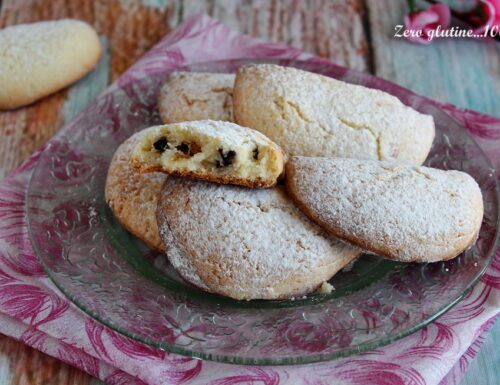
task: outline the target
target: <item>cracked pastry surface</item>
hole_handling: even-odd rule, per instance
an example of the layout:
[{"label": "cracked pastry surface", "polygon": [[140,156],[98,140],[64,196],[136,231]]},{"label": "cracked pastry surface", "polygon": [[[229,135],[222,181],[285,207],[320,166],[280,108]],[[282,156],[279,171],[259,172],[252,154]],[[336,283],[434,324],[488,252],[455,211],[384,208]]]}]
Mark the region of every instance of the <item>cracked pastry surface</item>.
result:
[{"label": "cracked pastry surface", "polygon": [[133,168],[130,162],[133,149],[143,133],[139,132],[133,135],[121,144],[116,150],[108,169],[105,187],[105,199],[118,221],[131,233],[140,239],[150,247],[159,251],[165,251],[165,247],[159,235],[155,214],[157,203],[157,198],[163,183],[168,176],[163,173],[154,173],[142,174]]},{"label": "cracked pastry surface", "polygon": [[[169,177],[164,185],[158,201],[157,218],[161,234],[167,244],[176,245],[178,258],[171,259],[173,266],[184,272],[184,278],[201,280],[208,291],[238,299],[280,299],[303,295],[313,291],[361,254],[358,248],[348,245],[329,235],[305,216],[286,195],[282,187],[267,189],[251,190],[237,186],[219,185],[185,178]],[[186,274],[186,267],[192,271]]]},{"label": "cracked pastry surface", "polygon": [[323,227],[331,234],[376,254],[402,262],[432,262],[454,258],[476,241],[483,217],[483,201],[481,191],[475,180],[466,173],[458,171],[447,171],[419,166],[404,165],[391,161],[385,161],[292,157],[286,165],[286,186],[291,197],[308,217]]},{"label": "cracked pastry surface", "polygon": [[267,64],[256,65],[250,64],[239,69],[236,77],[233,94],[234,120],[239,124],[259,130],[281,146],[287,155],[359,158],[384,160],[396,159],[414,164],[422,164],[429,152],[436,132],[432,116],[422,114],[403,104],[398,98],[381,91],[347,83],[324,76],[293,68]]},{"label": "cracked pastry surface", "polygon": [[188,176],[224,184],[235,184],[250,187],[269,187],[276,184],[278,177],[282,174],[284,165],[283,154],[279,146],[257,131],[228,122],[206,120],[151,127],[143,131],[143,135],[134,148],[131,160],[134,167],[141,172],[150,172],[159,171],[174,175]]},{"label": "cracked pastry surface", "polygon": [[211,120],[232,121],[232,97],[235,74],[215,73],[179,72],[174,72],[166,78],[160,90],[158,97],[158,107],[162,121],[166,124],[186,121],[205,120]]}]

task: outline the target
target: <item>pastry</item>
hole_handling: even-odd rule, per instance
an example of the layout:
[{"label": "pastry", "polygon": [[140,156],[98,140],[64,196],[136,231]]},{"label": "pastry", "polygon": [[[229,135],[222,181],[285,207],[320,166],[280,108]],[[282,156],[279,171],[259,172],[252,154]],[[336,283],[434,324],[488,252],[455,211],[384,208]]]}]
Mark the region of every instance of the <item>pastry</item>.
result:
[{"label": "pastry", "polygon": [[155,214],[157,202],[157,198],[163,183],[168,176],[163,173],[155,173],[141,174],[134,169],[130,162],[132,150],[143,133],[139,132],[132,136],[119,146],[112,159],[108,171],[105,188],[105,199],[118,221],[131,233],[152,248],[164,252],[165,248],[159,234]]},{"label": "pastry", "polygon": [[331,234],[373,253],[402,262],[432,262],[454,258],[476,241],[483,217],[483,202],[480,188],[470,175],[459,171],[448,171],[418,166],[404,165],[389,161],[293,157],[286,165],[286,187],[291,197],[305,214],[312,220],[323,227]]},{"label": "pastry", "polygon": [[237,123],[260,131],[281,146],[287,155],[358,158],[384,160],[394,159],[415,164],[422,164],[429,153],[435,133],[434,122],[431,116],[422,114],[403,104],[399,99],[382,91],[348,83],[324,76],[292,68],[287,68],[271,64],[251,65],[240,68],[236,77],[233,95],[234,118]]},{"label": "pastry", "polygon": [[0,72],[0,109],[12,109],[29,104],[61,89],[78,80],[95,67],[101,55],[102,50],[98,35],[90,25],[82,21],[66,19],[57,21],[47,21],[13,26],[0,30],[0,55],[1,59]]},{"label": "pastry", "polygon": [[144,134],[133,150],[132,161],[134,167],[142,172],[160,171],[174,175],[195,177],[204,180],[226,184],[236,184],[251,187],[269,187],[275,184],[283,169],[283,154],[279,147],[259,132],[228,122],[206,120],[180,123],[152,127],[144,130]]},{"label": "pastry", "polygon": [[[238,299],[281,299],[299,296],[313,291],[359,255],[359,250],[328,235],[318,226],[313,223],[294,206],[281,187],[253,190],[237,186],[221,185],[185,178],[169,177],[160,194],[157,211],[157,221],[165,243],[176,245],[181,259],[186,257],[197,276],[206,286],[208,291]],[[171,259],[173,266],[178,269],[176,259]]]},{"label": "pastry", "polygon": [[[169,198],[162,196],[160,192],[156,213],[161,238],[165,247],[167,258],[178,274],[188,283],[208,292],[211,291],[200,278],[191,258],[185,254],[182,248],[177,243],[177,241],[165,221],[162,210],[163,204],[162,202]],[[177,177],[170,178],[176,179]]]},{"label": "pastry", "polygon": [[232,121],[232,94],[235,74],[215,73],[174,72],[167,77],[160,90],[158,97],[158,107],[162,121],[166,124],[186,121],[205,120],[211,120]]}]

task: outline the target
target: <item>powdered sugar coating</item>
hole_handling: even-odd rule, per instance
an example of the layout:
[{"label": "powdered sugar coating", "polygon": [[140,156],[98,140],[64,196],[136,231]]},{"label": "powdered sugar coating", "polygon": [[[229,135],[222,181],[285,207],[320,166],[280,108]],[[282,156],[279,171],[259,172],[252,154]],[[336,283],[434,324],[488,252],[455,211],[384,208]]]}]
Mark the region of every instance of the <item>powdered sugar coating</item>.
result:
[{"label": "powdered sugar coating", "polygon": [[198,277],[194,268],[183,255],[168,232],[168,228],[159,229],[156,218],[157,202],[163,184],[168,176],[163,173],[152,173],[142,174],[132,167],[130,160],[133,148],[146,132],[142,131],[133,135],[118,147],[109,166],[105,189],[105,199],[120,223],[130,232],[151,247],[161,252],[166,253],[169,261],[180,275],[187,281],[203,289],[207,289]]},{"label": "powdered sugar coating", "polygon": [[232,121],[232,97],[235,74],[215,73],[183,72],[174,72],[167,77],[160,90],[158,97],[158,106],[162,120],[165,124],[185,121],[204,120],[208,119],[213,120]]},{"label": "powdered sugar coating", "polygon": [[32,102],[64,87],[80,78],[95,66],[101,54],[102,50],[97,33],[87,23],[77,20],[65,20],[49,21],[11,26],[0,31],[0,56],[1,60],[0,71],[0,108],[15,108]]},{"label": "powdered sugar coating", "polygon": [[421,164],[426,158],[431,147],[435,132],[434,124],[432,116],[422,114],[405,105],[397,98],[385,92],[344,82],[324,76],[293,68],[267,64],[255,65],[251,64],[239,69],[235,82],[233,99],[235,121],[239,124],[259,130],[281,146],[288,155],[359,158],[384,160],[397,159],[414,164]]},{"label": "powdered sugar coating", "polygon": [[370,251],[404,262],[419,261],[431,262],[453,258],[475,242],[482,221],[483,205],[481,191],[473,178],[464,172],[456,171],[447,171],[423,167],[404,165],[389,161],[380,162],[365,160],[293,157],[287,165],[287,187],[293,198],[308,216],[336,235]]},{"label": "powdered sugar coating", "polygon": [[162,210],[159,206],[158,215],[159,232],[166,248],[169,261],[183,279],[199,288],[210,292],[211,290],[203,283],[198,274],[194,265],[189,257],[183,251],[179,246],[162,214]]},{"label": "powdered sugar coating", "polygon": [[197,274],[211,291],[238,299],[276,299],[297,296],[310,292],[329,279],[359,254],[359,249],[348,245],[328,235],[319,227],[306,218],[286,196],[281,187],[263,190],[254,190],[233,186],[225,186],[181,178],[169,178],[160,195],[157,218],[163,235],[163,229],[172,236],[179,248],[195,267]]}]

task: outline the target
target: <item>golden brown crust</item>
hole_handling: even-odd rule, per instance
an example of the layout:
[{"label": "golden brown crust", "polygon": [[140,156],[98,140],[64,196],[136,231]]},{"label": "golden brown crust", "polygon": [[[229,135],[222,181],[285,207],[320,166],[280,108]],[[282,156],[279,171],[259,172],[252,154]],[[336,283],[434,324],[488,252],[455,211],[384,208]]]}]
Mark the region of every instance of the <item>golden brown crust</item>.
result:
[{"label": "golden brown crust", "polygon": [[181,72],[174,72],[166,78],[161,87],[158,96],[158,107],[162,121],[166,124],[188,121],[203,120],[207,119],[225,121],[232,121],[232,94],[235,74],[217,73]]},{"label": "golden brown crust", "polygon": [[[194,178],[215,183],[239,185],[250,188],[268,188],[274,186],[284,170],[284,154],[279,146],[259,132],[228,122],[206,120],[204,121],[194,121],[151,127],[142,131],[145,133],[143,142],[138,143],[131,158],[132,167],[140,173],[159,172],[177,176]],[[174,145],[166,152],[159,153],[151,144],[159,138],[171,137],[176,134],[180,135],[187,132],[190,139],[177,139],[178,143],[189,144],[191,150],[193,143],[199,149],[194,153],[183,153]],[[227,150],[231,149],[236,159],[234,163],[221,167],[220,163],[223,147]],[[252,152],[255,148],[260,157],[252,159]]]},{"label": "golden brown crust", "polygon": [[[212,292],[239,300],[263,299],[274,300],[283,300],[293,298],[299,298],[303,296],[316,291],[322,283],[329,280],[333,274],[327,274],[327,272],[333,271],[337,272],[357,257],[345,257],[338,265],[322,266],[323,273],[317,273],[315,277],[309,276],[305,277],[298,274],[290,275],[286,282],[276,282],[273,286],[273,291],[279,294],[261,298],[259,295],[242,295],[232,289],[232,287],[237,287],[240,283],[238,279],[222,271],[218,259],[213,256],[209,256],[205,259],[197,258],[193,259],[196,269],[201,280],[210,288]],[[320,283],[310,281],[313,279],[317,280],[322,275],[323,281]]]},{"label": "golden brown crust", "polygon": [[[13,43],[19,47],[3,58],[5,62],[4,76],[0,76],[0,81],[3,87],[0,91],[0,109],[12,109],[28,105],[61,89],[78,80],[94,68],[102,54],[102,47],[95,31],[87,24],[77,20],[62,20],[58,21],[43,22],[10,27],[0,32],[0,52]],[[74,46],[75,40],[79,48],[75,56]],[[13,82],[17,78],[22,78],[23,82]],[[63,71],[56,71],[62,66]],[[38,60],[41,54],[43,60]],[[43,67],[38,63],[44,63]],[[13,52],[19,55],[14,56]]]},{"label": "golden brown crust", "polygon": [[[389,248],[378,247],[370,242],[364,240],[346,232],[330,223],[323,221],[311,211],[309,205],[301,200],[301,197],[294,188],[289,178],[285,180],[286,187],[290,197],[298,208],[312,221],[320,226],[333,236],[343,240],[355,246],[374,254],[396,261],[400,261],[399,256],[394,254],[394,250]],[[442,256],[441,260],[445,261],[457,257],[464,249],[457,249],[453,252]],[[477,234],[475,234],[467,244],[466,249],[474,244],[477,238]],[[411,262],[422,263],[427,263],[428,261],[423,258],[414,258]],[[292,174],[289,170],[288,173]]]},{"label": "golden brown crust", "polygon": [[[168,172],[169,175],[181,177],[188,177],[218,184],[231,184],[251,188],[267,188],[275,185],[277,181],[269,181],[260,179],[252,180],[245,179],[221,175],[201,173],[193,171],[185,171],[173,170]],[[132,165],[139,173],[145,174],[155,172],[167,173],[161,166],[146,166],[137,162],[133,162]]]},{"label": "golden brown crust", "polygon": [[[436,256],[436,251],[429,248],[429,255],[421,253],[415,253],[402,258],[402,250],[389,246],[393,244],[389,238],[384,239],[380,242],[374,242],[368,239],[365,239],[343,228],[333,221],[328,219],[324,214],[324,210],[317,212],[320,207],[324,209],[329,205],[339,203],[326,202],[324,198],[321,202],[312,203],[314,193],[309,190],[309,193],[304,190],[304,186],[299,186],[297,175],[297,167],[301,167],[297,163],[296,159],[301,159],[295,158],[285,166],[287,177],[285,181],[286,188],[289,195],[296,205],[307,217],[320,226],[332,235],[370,252],[397,261],[410,262],[433,262],[439,260],[446,260],[454,258],[476,242],[478,234],[478,230],[470,233],[468,237],[459,241],[454,241],[454,247],[446,253],[438,253],[439,257]],[[474,221],[480,225],[482,216],[482,200],[478,199],[478,207],[474,209],[475,215]],[[410,250],[417,246],[414,244],[407,244],[406,247]],[[367,217],[365,226],[372,225]],[[367,184],[365,188],[371,188]]]},{"label": "golden brown crust", "polygon": [[146,174],[139,173],[131,167],[130,158],[133,147],[140,137],[140,133],[131,137],[119,146],[112,159],[108,171],[105,188],[105,199],[120,224],[129,232],[140,239],[150,247],[161,252],[165,252],[165,247],[160,237],[155,215],[157,198],[162,185],[167,177],[164,173]]},{"label": "golden brown crust", "polygon": [[235,121],[239,124],[258,130],[280,145],[289,156],[299,155],[308,156],[357,158],[382,160],[397,159],[414,164],[421,164],[425,159],[431,147],[435,132],[434,123],[432,117],[418,112],[404,105],[395,97],[384,92],[343,82],[321,75],[286,67],[268,64],[251,64],[238,69],[233,94],[233,110]]},{"label": "golden brown crust", "polygon": [[[157,239],[153,236],[149,234],[145,234],[142,232],[138,231],[138,227],[134,224],[130,223],[130,219],[126,218],[119,214],[118,215],[114,214],[116,219],[123,228],[141,240],[145,244],[150,248],[159,252],[165,252],[165,248],[161,239]],[[112,201],[107,201],[108,206],[111,208],[114,213],[118,211]],[[115,210],[111,207],[115,207]]]}]

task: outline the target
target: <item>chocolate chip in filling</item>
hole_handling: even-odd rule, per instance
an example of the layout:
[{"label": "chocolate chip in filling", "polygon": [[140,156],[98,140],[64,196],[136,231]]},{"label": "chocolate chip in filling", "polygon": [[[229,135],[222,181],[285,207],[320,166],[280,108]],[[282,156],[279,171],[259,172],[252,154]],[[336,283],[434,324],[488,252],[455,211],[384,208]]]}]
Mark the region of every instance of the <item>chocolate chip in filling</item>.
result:
[{"label": "chocolate chip in filling", "polygon": [[164,152],[165,150],[170,148],[168,141],[166,137],[161,137],[161,138],[154,142],[153,146],[156,151],[160,152]]},{"label": "chocolate chip in filling", "polygon": [[176,146],[176,149],[185,154],[189,154],[190,147],[188,143],[182,142],[180,145]]},{"label": "chocolate chip in filling", "polygon": [[232,150],[230,150],[226,152],[221,148],[219,148],[218,151],[222,160],[222,162],[219,160],[216,161],[216,165],[218,168],[223,167],[229,166],[229,165],[233,164],[234,161],[236,156],[236,152]]},{"label": "chocolate chip in filling", "polygon": [[256,146],[253,150],[253,158],[254,160],[258,160],[259,158],[259,148],[257,147]]},{"label": "chocolate chip in filling", "polygon": [[201,146],[197,143],[196,142],[190,143],[182,142],[180,145],[176,146],[176,149],[186,155],[193,156],[198,153],[202,152]]}]

